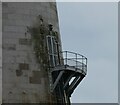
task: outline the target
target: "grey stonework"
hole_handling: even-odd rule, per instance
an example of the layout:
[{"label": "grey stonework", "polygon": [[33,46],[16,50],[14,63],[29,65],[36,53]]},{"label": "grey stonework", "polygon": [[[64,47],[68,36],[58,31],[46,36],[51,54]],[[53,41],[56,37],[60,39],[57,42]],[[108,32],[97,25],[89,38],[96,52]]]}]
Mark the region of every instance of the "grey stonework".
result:
[{"label": "grey stonework", "polygon": [[56,4],[53,2],[42,3],[42,2],[33,3],[31,2],[24,3],[6,2],[2,3],[2,28],[3,26],[2,33],[2,41],[3,47],[2,45],[3,60],[2,67],[3,65],[2,72],[3,77],[2,80],[2,89],[3,87],[2,102],[5,103],[47,103],[56,102],[56,99],[51,95],[50,90],[50,85],[47,71],[42,69],[41,68],[40,64],[37,63],[34,52],[33,47],[31,43],[31,36],[27,31],[27,26],[31,26],[35,24],[37,24],[36,21],[36,16],[41,15],[45,22],[49,24],[50,22],[53,26],[55,31],[59,32],[58,18],[57,15]]}]

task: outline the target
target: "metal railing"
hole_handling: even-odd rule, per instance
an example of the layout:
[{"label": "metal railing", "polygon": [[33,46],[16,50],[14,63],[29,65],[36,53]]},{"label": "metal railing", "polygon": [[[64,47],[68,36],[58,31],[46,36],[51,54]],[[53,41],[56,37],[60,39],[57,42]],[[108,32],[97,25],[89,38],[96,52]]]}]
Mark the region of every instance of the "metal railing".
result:
[{"label": "metal railing", "polygon": [[[59,52],[52,55],[56,55],[53,57],[57,57],[54,59],[58,59],[55,61],[57,61],[56,65],[52,66],[52,68],[54,68],[52,72],[55,73],[56,71],[60,71],[58,72],[57,72],[55,80],[53,83],[53,86],[52,91],[54,91],[54,90],[58,84],[60,79],[64,76],[67,76],[64,79],[64,89],[68,88],[67,91],[68,94],[69,92],[69,96],[77,86],[87,73],[87,58],[80,54],[68,51],[62,51],[64,52]],[[75,77],[72,82],[70,85],[69,83],[72,77]],[[62,75],[66,73],[67,73],[67,75]]]},{"label": "metal railing", "polygon": [[[77,70],[81,70],[85,72],[86,74],[87,72],[87,58],[84,56],[80,54],[68,51],[64,51],[60,53],[62,53],[62,58],[60,58],[63,63],[61,64],[75,68]],[[61,57],[61,56],[60,55],[60,57]]]}]

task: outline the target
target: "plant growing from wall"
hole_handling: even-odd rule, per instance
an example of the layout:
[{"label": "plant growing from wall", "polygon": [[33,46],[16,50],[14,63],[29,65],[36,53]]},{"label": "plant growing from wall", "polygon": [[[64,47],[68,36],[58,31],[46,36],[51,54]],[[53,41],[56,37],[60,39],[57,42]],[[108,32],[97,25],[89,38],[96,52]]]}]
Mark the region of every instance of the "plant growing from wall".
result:
[{"label": "plant growing from wall", "polygon": [[[34,50],[36,58],[38,63],[42,65],[43,68],[47,68],[49,65],[49,60],[47,47],[46,42],[46,36],[50,34],[49,28],[48,27],[49,25],[44,23],[42,18],[39,16],[39,20],[37,25],[32,26],[28,27],[27,28],[28,31],[27,32],[31,34],[31,38],[33,45]],[[56,31],[52,31],[52,35],[56,37],[56,40],[58,40],[58,33]]]}]

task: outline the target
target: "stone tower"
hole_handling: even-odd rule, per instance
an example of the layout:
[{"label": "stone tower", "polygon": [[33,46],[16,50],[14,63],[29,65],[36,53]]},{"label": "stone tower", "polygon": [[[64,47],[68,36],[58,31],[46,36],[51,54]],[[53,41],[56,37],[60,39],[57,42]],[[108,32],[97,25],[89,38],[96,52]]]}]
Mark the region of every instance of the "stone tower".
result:
[{"label": "stone tower", "polygon": [[37,27],[43,21],[46,26],[45,28],[47,28],[47,24],[52,24],[55,31],[59,34],[58,21],[56,6],[56,2],[43,2],[33,3],[28,2],[24,3],[16,2],[5,2],[7,3],[2,3],[2,19],[3,23],[2,24],[3,28],[2,32],[3,38],[3,67],[3,73],[2,71],[3,77],[3,82],[2,80],[3,86],[2,84],[3,90],[3,94],[2,99],[3,103],[47,103],[56,102],[56,98],[50,93],[50,83],[47,70],[43,69],[41,65],[37,62],[37,58],[36,58],[31,37],[31,33],[28,32],[28,28],[31,27]]},{"label": "stone tower", "polygon": [[[85,77],[87,68],[87,58],[82,55],[75,53],[66,51],[62,53],[61,47],[61,43],[59,29],[57,12],[56,3],[54,2],[3,2],[2,5],[2,90],[2,103],[48,103],[46,104],[60,103],[60,105],[70,105],[70,97],[74,90],[84,77]],[[71,82],[72,78],[74,80]],[[72,57],[69,56],[72,54]]]}]

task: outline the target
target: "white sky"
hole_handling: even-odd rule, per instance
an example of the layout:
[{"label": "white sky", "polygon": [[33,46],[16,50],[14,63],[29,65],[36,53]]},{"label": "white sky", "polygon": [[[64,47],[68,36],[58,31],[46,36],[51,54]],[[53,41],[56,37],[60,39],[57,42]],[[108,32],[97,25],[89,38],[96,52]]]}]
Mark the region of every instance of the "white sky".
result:
[{"label": "white sky", "polygon": [[84,3],[86,2],[69,3],[71,2],[65,3],[59,2],[58,4],[57,2],[59,17],[60,30],[62,39],[63,50],[67,50],[76,52],[80,53],[84,55],[88,58],[88,74],[74,92],[71,99],[73,103],[95,103],[93,102],[102,103],[117,103],[118,101],[118,62],[117,64],[118,55],[117,51],[118,47],[118,7],[117,3],[113,3],[107,2],[108,3],[101,2],[97,3],[93,2],[89,3],[89,2]]}]

